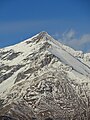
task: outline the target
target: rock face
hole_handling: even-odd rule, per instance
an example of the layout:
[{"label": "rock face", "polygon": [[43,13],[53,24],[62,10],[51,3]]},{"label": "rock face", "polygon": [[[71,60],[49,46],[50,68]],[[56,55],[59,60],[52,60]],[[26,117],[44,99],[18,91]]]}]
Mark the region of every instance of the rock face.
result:
[{"label": "rock face", "polygon": [[90,58],[90,53],[84,54],[80,51],[76,51],[71,48],[67,46],[63,45],[55,40],[49,35],[45,32],[41,32],[35,36],[20,43],[13,46],[8,47],[1,49],[0,50],[0,120],[90,120]]}]

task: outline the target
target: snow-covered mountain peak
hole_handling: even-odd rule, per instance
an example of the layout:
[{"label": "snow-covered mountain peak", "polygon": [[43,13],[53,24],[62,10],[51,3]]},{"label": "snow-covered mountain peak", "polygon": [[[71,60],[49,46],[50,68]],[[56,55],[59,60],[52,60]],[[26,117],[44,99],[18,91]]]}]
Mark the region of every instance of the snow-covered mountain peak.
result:
[{"label": "snow-covered mountain peak", "polygon": [[[34,117],[36,120],[42,120],[40,119],[46,120],[47,116],[48,118],[52,118],[55,120],[65,119],[74,120],[78,120],[82,119],[78,114],[79,112],[81,116],[87,116],[87,111],[89,110],[88,103],[89,105],[90,89],[90,54],[85,54],[81,51],[76,51],[73,49],[60,43],[53,38],[46,32],[40,32],[40,33],[34,36],[15,45],[0,49],[0,108],[0,115],[3,115],[7,114],[8,116],[15,117],[19,120],[32,120],[33,120]],[[23,106],[24,107],[24,111],[22,111]]]},{"label": "snow-covered mountain peak", "polygon": [[47,32],[43,31],[30,38],[22,42],[23,44],[23,42],[32,43],[39,43],[37,42],[41,43],[40,42],[43,44],[46,42],[50,42],[50,41],[54,42],[53,36],[52,38]]},{"label": "snow-covered mountain peak", "polygon": [[43,36],[43,37],[47,35],[50,35],[45,31],[40,32],[38,35],[41,36]]}]

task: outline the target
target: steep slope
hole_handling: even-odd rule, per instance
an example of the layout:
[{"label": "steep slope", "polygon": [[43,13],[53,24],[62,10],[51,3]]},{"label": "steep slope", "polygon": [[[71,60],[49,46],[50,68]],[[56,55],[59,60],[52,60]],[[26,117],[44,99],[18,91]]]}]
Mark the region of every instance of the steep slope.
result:
[{"label": "steep slope", "polygon": [[35,36],[20,43],[13,46],[5,47],[7,48],[0,49],[0,111],[1,119],[24,120],[35,120],[33,119],[40,120],[51,120],[49,119],[58,120],[89,120],[90,118],[90,63],[90,54],[84,54],[80,51],[76,51],[69,47],[62,44],[55,40],[49,35],[45,32],[41,32]]}]

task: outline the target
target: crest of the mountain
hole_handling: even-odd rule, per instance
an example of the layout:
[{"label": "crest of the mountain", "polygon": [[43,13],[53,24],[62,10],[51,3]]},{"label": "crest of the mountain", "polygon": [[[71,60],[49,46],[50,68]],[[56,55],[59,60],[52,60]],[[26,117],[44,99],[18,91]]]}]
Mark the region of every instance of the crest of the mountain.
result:
[{"label": "crest of the mountain", "polygon": [[33,37],[26,40],[18,44],[4,48],[0,49],[0,120],[89,120],[90,118],[90,64],[90,53],[85,54],[81,51],[76,51],[73,49],[60,43],[53,38],[46,32],[41,32]]}]

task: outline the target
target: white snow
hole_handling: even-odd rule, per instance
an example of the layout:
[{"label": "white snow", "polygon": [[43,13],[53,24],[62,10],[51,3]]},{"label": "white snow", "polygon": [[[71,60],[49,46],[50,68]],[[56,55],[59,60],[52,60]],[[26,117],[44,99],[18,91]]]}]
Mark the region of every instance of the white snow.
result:
[{"label": "white snow", "polygon": [[[1,51],[8,51],[12,49],[13,50],[15,51],[13,52],[21,52],[21,54],[17,57],[12,60],[4,60],[0,59],[0,64],[2,64],[9,65],[9,66],[21,64],[22,65],[26,63],[22,61],[30,54],[36,51],[37,52],[42,45],[46,42],[47,42],[52,46],[46,50],[51,53],[61,60],[56,63],[52,65],[51,63],[50,65],[51,67],[51,65],[57,68],[58,67],[63,64],[66,66],[69,66],[71,70],[69,72],[69,68],[66,69],[68,70],[64,70],[68,75],[71,79],[75,79],[81,83],[81,81],[85,81],[87,79],[89,82],[90,78],[90,53],[85,54],[84,55],[82,51],[76,51],[73,49],[67,46],[63,45],[57,41],[53,39],[50,35],[46,34],[43,38],[42,40],[37,43],[33,43],[27,44],[26,41],[32,41],[33,38],[38,36],[40,34],[37,34],[37,35],[22,42],[13,46],[10,46],[0,50]],[[29,65],[25,65],[27,66],[21,68],[21,69],[16,72],[10,77],[6,80],[0,84],[0,93],[2,93],[6,90],[7,91],[13,86],[15,81],[15,77],[16,77],[18,73],[24,71],[29,68]],[[40,74],[43,74],[44,70],[47,70],[47,66],[41,69],[42,73],[39,71]],[[32,74],[32,79],[34,78]],[[80,58],[80,59],[78,58],[79,56]],[[43,54],[45,54],[44,52]],[[41,57],[40,58],[41,60]]]}]

